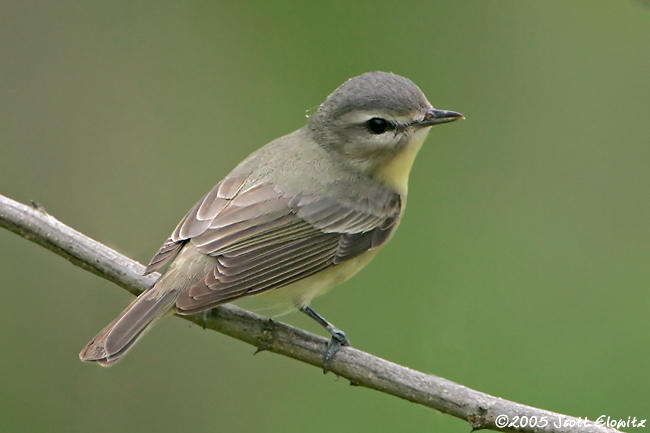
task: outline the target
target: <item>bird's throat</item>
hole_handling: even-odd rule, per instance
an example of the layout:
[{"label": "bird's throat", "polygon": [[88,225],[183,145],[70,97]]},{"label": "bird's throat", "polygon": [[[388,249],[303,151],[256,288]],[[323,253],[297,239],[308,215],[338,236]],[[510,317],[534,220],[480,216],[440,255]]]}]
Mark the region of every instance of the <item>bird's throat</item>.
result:
[{"label": "bird's throat", "polygon": [[424,128],[415,132],[415,133],[407,145],[401,152],[394,156],[391,160],[384,164],[378,169],[373,177],[378,181],[388,186],[406,197],[408,186],[408,181],[410,172],[415,159],[427,136],[430,128]]}]

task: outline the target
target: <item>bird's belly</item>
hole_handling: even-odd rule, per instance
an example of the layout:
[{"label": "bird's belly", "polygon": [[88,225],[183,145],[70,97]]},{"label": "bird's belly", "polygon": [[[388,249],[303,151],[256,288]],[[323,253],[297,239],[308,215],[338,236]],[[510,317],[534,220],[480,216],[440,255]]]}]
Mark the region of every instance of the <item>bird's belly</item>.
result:
[{"label": "bird's belly", "polygon": [[248,296],[238,299],[232,303],[247,310],[270,316],[280,316],[310,303],[312,299],[325,293],[334,287],[344,282],[353,276],[370,262],[378,252],[379,248],[365,253],[306,278],[280,288],[259,294]]}]

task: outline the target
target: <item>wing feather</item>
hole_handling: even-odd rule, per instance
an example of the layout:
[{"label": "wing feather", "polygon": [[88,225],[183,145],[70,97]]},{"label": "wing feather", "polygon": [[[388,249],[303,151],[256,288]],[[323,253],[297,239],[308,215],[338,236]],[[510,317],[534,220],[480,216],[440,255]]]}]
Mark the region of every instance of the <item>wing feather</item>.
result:
[{"label": "wing feather", "polygon": [[218,184],[191,209],[157,253],[147,268],[148,273],[158,269],[171,259],[184,243],[190,242],[202,253],[217,258],[216,265],[205,277],[180,295],[176,303],[178,311],[185,314],[204,310],[246,295],[282,287],[348,260],[382,244],[389,238],[401,213],[401,203],[399,194],[387,189],[375,187],[371,194],[363,195],[357,200],[342,202],[325,195],[287,193],[270,183],[261,182],[249,187],[245,177],[228,177]]}]

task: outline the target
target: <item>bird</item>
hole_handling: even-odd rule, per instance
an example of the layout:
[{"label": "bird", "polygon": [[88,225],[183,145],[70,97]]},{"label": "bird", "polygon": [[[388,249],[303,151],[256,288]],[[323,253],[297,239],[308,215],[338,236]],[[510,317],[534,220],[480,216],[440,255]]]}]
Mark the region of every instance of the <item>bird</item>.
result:
[{"label": "bird", "polygon": [[432,127],[465,118],[458,112],[435,109],[417,85],[407,78],[392,73],[375,71],[351,78],[335,89],[298,130],[270,142],[247,157],[192,207],[150,261],[143,275],[166,268],[161,277],[82,349],[79,359],[109,366],[122,358],[139,338],[159,319],[171,313],[186,315],[207,311],[217,306],[253,297],[262,298],[272,311],[299,310],[315,320],[332,335],[323,356],[323,371],[327,372],[329,363],[341,347],[350,345],[347,335],[310,307],[312,299],[349,279],[370,262],[394,234],[404,213],[408,188],[408,179],[414,160]]}]

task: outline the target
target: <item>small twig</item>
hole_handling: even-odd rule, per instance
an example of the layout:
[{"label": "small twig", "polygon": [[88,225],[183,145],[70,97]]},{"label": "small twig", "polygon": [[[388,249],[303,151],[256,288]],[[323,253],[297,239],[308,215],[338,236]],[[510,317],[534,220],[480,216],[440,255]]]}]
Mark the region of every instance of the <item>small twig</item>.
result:
[{"label": "small twig", "polygon": [[[350,347],[344,347],[335,356],[329,366],[329,370],[356,385],[378,390],[440,411],[468,421],[472,429],[489,429],[507,432],[615,433],[619,431],[593,422],[519,404],[476,391],[443,378],[425,374],[391,362]],[[142,277],[144,266],[65,225],[47,213],[42,206],[32,201],[31,208],[0,195],[0,225],[66,258],[74,264],[113,282],[136,295],[154,283],[159,274]],[[181,316],[198,324],[246,342],[260,349],[280,354],[322,368],[323,354],[328,341],[324,338],[230,305],[223,305],[206,318],[202,315]]]}]

